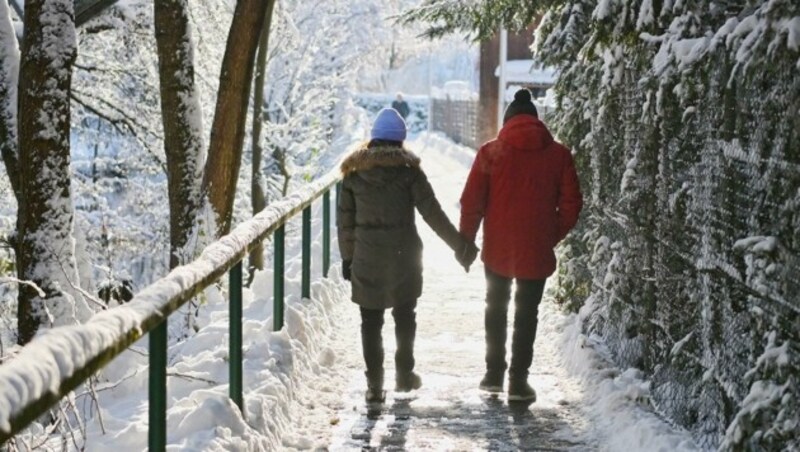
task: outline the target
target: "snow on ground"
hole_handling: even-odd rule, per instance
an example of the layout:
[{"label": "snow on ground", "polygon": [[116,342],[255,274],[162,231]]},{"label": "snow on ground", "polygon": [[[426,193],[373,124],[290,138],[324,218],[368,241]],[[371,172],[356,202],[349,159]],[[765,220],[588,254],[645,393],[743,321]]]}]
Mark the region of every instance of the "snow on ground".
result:
[{"label": "snow on ground", "polygon": [[566,315],[550,300],[540,308],[540,326],[544,327],[538,340],[546,341],[559,352],[558,365],[564,368],[573,380],[577,380],[583,388],[583,410],[601,442],[600,449],[612,451],[620,450],[635,451],[695,451],[700,449],[694,442],[687,431],[671,427],[649,408],[649,383],[638,369],[629,369],[622,371],[614,366],[604,345],[598,338],[590,338],[581,333],[581,327],[584,317],[588,312],[584,307],[579,314]]},{"label": "snow on ground", "polygon": [[[483,371],[483,300],[485,289],[482,266],[477,261],[468,275],[458,266],[449,249],[420,218],[418,227],[424,243],[424,289],[418,305],[417,368],[423,379],[422,389],[400,397],[392,392],[394,341],[392,315],[386,314],[385,336],[388,399],[382,407],[366,407],[363,401],[364,381],[357,306],[349,301],[349,288],[341,278],[334,230],[331,279],[321,280],[320,209],[315,204],[311,300],[300,300],[299,221],[294,219],[287,228],[287,292],[286,329],[272,332],[272,270],[259,272],[251,289],[244,291],[244,418],[228,398],[228,313],[225,289],[214,285],[205,292],[199,323],[202,328],[195,336],[170,348],[168,375],[168,449],[173,450],[358,450],[370,447],[397,450],[514,450],[540,448],[564,450],[696,450],[687,433],[673,429],[646,408],[648,385],[634,369],[621,372],[610,365],[601,343],[580,334],[581,315],[565,315],[549,300],[543,302],[530,382],[538,392],[538,401],[530,406],[506,403],[503,396],[491,398],[476,390]],[[145,450],[147,438],[147,361],[145,338],[106,368],[102,379],[95,386],[99,404],[93,406],[86,394],[75,397],[80,411],[95,414],[86,427],[87,451],[114,450],[118,452]],[[455,144],[439,135],[425,133],[407,144],[417,153],[445,211],[454,223],[458,218],[458,198],[475,151]]]}]

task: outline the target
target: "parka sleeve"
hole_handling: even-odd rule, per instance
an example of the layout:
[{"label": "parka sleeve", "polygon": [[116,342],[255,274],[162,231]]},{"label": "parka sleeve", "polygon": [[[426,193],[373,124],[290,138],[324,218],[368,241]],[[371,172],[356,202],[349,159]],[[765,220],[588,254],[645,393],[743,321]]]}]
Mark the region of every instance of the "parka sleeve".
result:
[{"label": "parka sleeve", "polygon": [[488,170],[487,153],[485,147],[482,147],[477,154],[472,166],[460,200],[461,208],[460,225],[459,229],[462,235],[468,240],[474,242],[481,222],[484,216],[488,200],[490,175]]},{"label": "parka sleeve", "polygon": [[355,237],[355,221],[356,207],[355,198],[351,187],[345,179],[342,184],[337,207],[337,214],[336,219],[337,225],[338,241],[340,250],[340,254],[343,260],[353,260]]},{"label": "parka sleeve", "polygon": [[583,205],[583,201],[578,178],[571,153],[568,149],[564,148],[564,152],[566,155],[566,162],[563,168],[559,192],[558,207],[558,241],[563,240],[569,232],[576,224]]},{"label": "parka sleeve", "polygon": [[463,243],[462,239],[455,227],[448,218],[442,209],[428,180],[424,172],[419,168],[412,183],[412,193],[414,205],[425,221],[434,231],[449,247],[455,251],[459,250]]}]

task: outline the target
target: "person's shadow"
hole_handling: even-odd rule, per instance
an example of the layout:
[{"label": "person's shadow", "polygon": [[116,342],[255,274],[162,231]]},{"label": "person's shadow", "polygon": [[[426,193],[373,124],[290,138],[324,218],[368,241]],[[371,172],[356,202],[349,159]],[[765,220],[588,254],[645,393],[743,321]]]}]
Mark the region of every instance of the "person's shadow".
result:
[{"label": "person's shadow", "polygon": [[358,429],[351,434],[351,438],[357,442],[361,443],[361,450],[374,450],[371,445],[373,431],[378,423],[389,415],[393,415],[393,420],[385,425],[386,433],[381,436],[377,450],[405,450],[406,440],[411,423],[412,412],[410,404],[413,399],[406,398],[394,399],[391,406],[379,403],[368,405],[365,416]]},{"label": "person's shadow", "polygon": [[380,446],[380,450],[405,450],[407,435],[411,425],[412,419],[412,410],[410,404],[413,399],[403,398],[399,399],[395,399],[391,407],[387,410],[387,414],[392,414],[394,418],[392,423],[387,425],[387,434],[381,438]]},{"label": "person's shadow", "polygon": [[[449,417],[457,419],[468,420],[468,424],[476,423],[483,426],[473,431],[464,430],[464,422],[447,422],[438,427],[460,435],[475,435],[476,439],[485,435],[489,445],[502,447],[498,450],[506,450],[515,447],[519,450],[561,450],[544,447],[537,447],[536,443],[528,444],[520,439],[533,435],[529,431],[536,423],[536,417],[530,408],[533,401],[508,402],[496,396],[482,397],[482,407],[476,411],[474,407],[457,404],[445,407],[414,409],[411,405],[415,398],[396,398],[389,404],[372,404],[367,406],[367,411],[358,426],[353,432],[352,438],[360,447],[362,451],[378,450],[385,451],[406,451],[408,435],[416,419],[445,419]],[[373,445],[373,432],[380,423],[381,438],[375,438],[378,444]]]},{"label": "person's shadow", "polygon": [[532,410],[531,412],[530,407],[534,402],[535,401],[531,400],[526,401],[508,401],[508,409],[515,423],[519,424],[520,423],[526,422],[533,417]]}]

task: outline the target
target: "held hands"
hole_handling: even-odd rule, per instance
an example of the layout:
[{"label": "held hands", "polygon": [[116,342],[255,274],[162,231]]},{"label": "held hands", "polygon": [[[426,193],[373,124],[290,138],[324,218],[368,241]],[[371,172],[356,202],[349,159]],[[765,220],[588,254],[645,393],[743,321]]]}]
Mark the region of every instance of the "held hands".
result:
[{"label": "held hands", "polygon": [[343,260],[342,265],[342,270],[343,278],[348,281],[352,280],[351,279],[351,270],[352,260]]},{"label": "held hands", "polygon": [[462,242],[456,250],[455,253],[455,257],[458,262],[464,268],[466,272],[469,272],[469,268],[476,258],[479,250],[476,245],[472,242],[468,240],[462,238]]}]

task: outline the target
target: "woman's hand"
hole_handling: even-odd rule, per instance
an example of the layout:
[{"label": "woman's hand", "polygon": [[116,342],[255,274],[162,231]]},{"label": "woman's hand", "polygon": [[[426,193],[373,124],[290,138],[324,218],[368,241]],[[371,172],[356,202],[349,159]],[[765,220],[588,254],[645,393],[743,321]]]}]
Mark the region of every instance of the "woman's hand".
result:
[{"label": "woman's hand", "polygon": [[471,241],[467,240],[462,237],[462,243],[459,247],[455,252],[455,257],[458,262],[464,268],[466,272],[469,272],[469,268],[476,258],[479,250],[475,244]]}]

